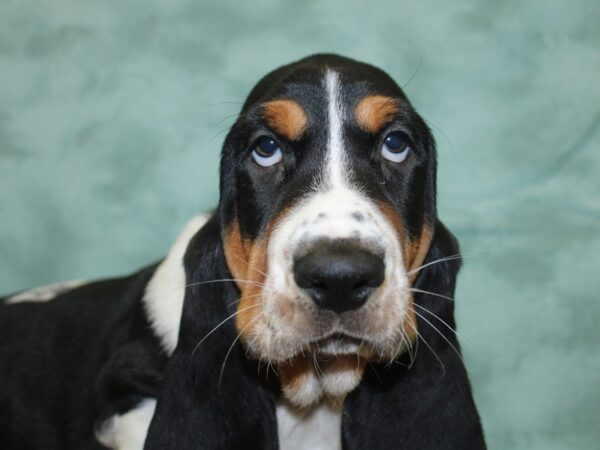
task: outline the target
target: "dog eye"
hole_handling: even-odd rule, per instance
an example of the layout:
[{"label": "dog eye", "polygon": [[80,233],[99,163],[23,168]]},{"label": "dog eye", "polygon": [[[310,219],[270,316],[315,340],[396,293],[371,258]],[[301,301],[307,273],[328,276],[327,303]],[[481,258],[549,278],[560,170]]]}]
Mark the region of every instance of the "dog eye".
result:
[{"label": "dog eye", "polygon": [[407,140],[404,134],[399,132],[392,132],[387,135],[383,141],[381,153],[384,158],[395,163],[401,163],[406,159],[411,149],[410,148]]},{"label": "dog eye", "polygon": [[261,136],[256,142],[256,144],[252,152],[252,156],[255,162],[261,166],[268,167],[275,165],[282,160],[282,152],[278,143],[273,139],[267,136]]}]

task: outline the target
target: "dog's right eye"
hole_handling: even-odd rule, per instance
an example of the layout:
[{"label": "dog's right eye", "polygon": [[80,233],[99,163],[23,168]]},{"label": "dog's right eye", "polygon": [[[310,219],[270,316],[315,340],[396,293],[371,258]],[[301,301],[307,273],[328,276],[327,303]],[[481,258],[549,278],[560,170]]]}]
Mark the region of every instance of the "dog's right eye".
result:
[{"label": "dog's right eye", "polygon": [[261,166],[268,167],[275,165],[282,160],[282,152],[280,146],[273,138],[266,136],[261,136],[256,142],[255,146],[252,152],[252,156],[255,162]]}]

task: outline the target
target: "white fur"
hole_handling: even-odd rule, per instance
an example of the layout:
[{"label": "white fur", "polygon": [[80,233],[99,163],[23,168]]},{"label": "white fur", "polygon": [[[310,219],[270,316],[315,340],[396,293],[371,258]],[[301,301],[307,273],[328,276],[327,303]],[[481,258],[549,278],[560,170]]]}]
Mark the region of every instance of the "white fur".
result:
[{"label": "white fur", "polygon": [[[324,402],[308,410],[298,410],[286,402],[277,402],[276,412],[280,450],[337,450],[341,449],[341,412]],[[122,415],[116,415],[107,420],[96,434],[97,440],[112,450],[142,450],[144,443],[156,406],[156,400],[148,398],[144,400],[135,408]]]},{"label": "white fur", "polygon": [[280,450],[337,450],[341,449],[341,413],[328,404],[323,402],[308,411],[300,411],[291,406],[286,402],[278,402],[276,409]]},{"label": "white fur", "polygon": [[28,290],[7,298],[5,302],[7,304],[13,304],[23,302],[44,302],[52,300],[59,295],[87,283],[81,280],[73,280],[75,281],[70,281],[43,286]]},{"label": "white fur", "polygon": [[315,402],[322,397],[323,390],[320,379],[315,370],[307,371],[303,376],[301,383],[293,385],[285,384],[282,387],[284,397],[292,404],[300,408],[307,408],[315,404]]},{"label": "white fur", "polygon": [[148,398],[143,400],[133,409],[122,415],[116,415],[107,420],[96,434],[98,441],[108,448],[116,450],[143,450],[144,444],[147,434],[156,406],[156,399]]},{"label": "white fur", "polygon": [[355,370],[346,370],[342,371],[325,371],[320,376],[320,381],[323,391],[333,398],[343,398],[348,393],[352,391],[360,384],[362,373]]},{"label": "white fur", "polygon": [[325,78],[325,82],[328,99],[328,115],[329,123],[328,146],[327,171],[329,178],[328,182],[330,187],[343,185],[344,161],[343,129],[342,126],[344,113],[339,96],[339,76],[337,72],[331,70],[327,70]]},{"label": "white fur", "polygon": [[143,300],[145,308],[154,331],[160,339],[165,350],[171,355],[177,344],[181,317],[186,287],[186,278],[183,260],[189,242],[208,219],[209,215],[198,215],[188,222],[170,250],[167,256],[159,266],[146,288]]}]

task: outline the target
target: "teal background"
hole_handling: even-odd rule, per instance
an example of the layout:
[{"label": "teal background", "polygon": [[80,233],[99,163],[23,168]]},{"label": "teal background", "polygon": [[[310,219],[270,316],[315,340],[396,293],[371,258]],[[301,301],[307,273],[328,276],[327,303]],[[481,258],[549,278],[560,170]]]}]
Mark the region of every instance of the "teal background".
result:
[{"label": "teal background", "polygon": [[124,1],[120,0],[54,1],[4,0],[0,4],[0,291],[5,292],[66,279],[100,277],[126,273],[162,256],[188,216],[216,205],[219,147],[246,94],[259,77],[275,67],[314,52],[333,51],[381,66],[403,85],[418,111],[430,122],[438,142],[440,215],[458,236],[467,255],[457,291],[457,319],[466,360],[491,449],[600,449],[600,285],[598,272],[600,256],[600,1],[584,1],[340,1]]}]

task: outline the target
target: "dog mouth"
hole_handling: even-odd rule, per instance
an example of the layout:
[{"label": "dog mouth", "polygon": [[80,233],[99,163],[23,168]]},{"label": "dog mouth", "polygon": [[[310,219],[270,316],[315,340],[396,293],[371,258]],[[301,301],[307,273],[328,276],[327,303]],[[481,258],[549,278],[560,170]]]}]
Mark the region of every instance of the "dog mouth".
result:
[{"label": "dog mouth", "polygon": [[312,353],[319,357],[334,357],[342,355],[357,355],[366,356],[366,349],[368,345],[367,341],[365,339],[356,337],[342,332],[335,332],[312,342],[309,345],[311,353]]}]

